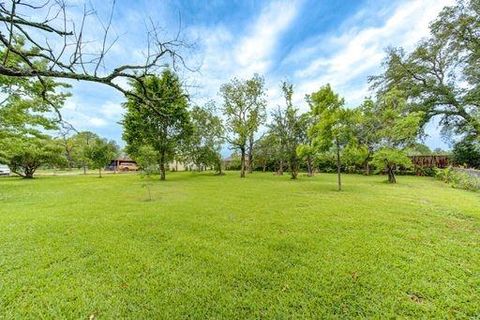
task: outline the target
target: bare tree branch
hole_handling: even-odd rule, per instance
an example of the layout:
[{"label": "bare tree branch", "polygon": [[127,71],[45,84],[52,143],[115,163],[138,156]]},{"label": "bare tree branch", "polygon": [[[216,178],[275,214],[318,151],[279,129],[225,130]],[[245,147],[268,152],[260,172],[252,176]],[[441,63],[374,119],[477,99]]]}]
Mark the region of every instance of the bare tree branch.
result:
[{"label": "bare tree branch", "polygon": [[[45,86],[44,78],[70,79],[104,84],[117,90],[126,96],[133,97],[148,106],[161,98],[147,92],[144,83],[146,77],[155,74],[159,69],[171,66],[176,69],[178,65],[190,70],[180,53],[182,49],[190,47],[180,37],[181,23],[178,32],[172,40],[164,41],[160,34],[160,27],[150,19],[146,33],[147,38],[145,62],[137,64],[126,64],[114,67],[108,70],[105,62],[109,52],[120,38],[111,34],[113,29],[114,11],[116,4],[116,0],[111,0],[111,7],[105,24],[96,11],[84,5],[82,15],[76,16],[67,10],[68,6],[66,0],[47,0],[43,1],[21,0],[11,0],[0,3],[0,40],[0,52],[4,52],[0,67],[0,75],[11,77],[36,78]],[[85,28],[90,22],[92,16],[97,18],[103,29],[94,41],[100,44],[100,48],[86,38]],[[144,88],[144,94],[140,96],[119,84],[119,79],[125,79]],[[8,63],[13,58],[22,60],[21,64]]]}]

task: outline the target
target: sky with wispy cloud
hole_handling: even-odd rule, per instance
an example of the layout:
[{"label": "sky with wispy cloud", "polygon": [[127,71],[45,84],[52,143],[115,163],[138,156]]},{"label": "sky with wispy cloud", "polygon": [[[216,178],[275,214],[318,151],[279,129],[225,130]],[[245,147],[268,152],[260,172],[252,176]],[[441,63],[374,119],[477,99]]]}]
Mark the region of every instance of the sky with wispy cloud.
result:
[{"label": "sky with wispy cloud", "polygon": [[[176,0],[166,1],[144,0],[117,0],[113,17],[113,33],[120,38],[111,49],[106,65],[142,61],[142,55],[145,51],[145,24],[152,20],[162,26],[165,39],[172,37],[180,30],[183,38],[195,46],[184,53],[188,66],[197,71],[181,70],[180,75],[188,87],[192,103],[201,104],[209,100],[219,100],[218,92],[220,85],[234,77],[247,78],[258,72],[265,77],[270,110],[283,102],[280,93],[280,82],[287,79],[295,85],[295,104],[302,110],[308,109],[303,97],[328,83],[345,98],[347,106],[354,107],[360,104],[364,97],[371,95],[366,77],[380,73],[386,47],[401,46],[409,50],[421,39],[428,35],[428,25],[444,6],[453,4],[453,0],[279,0],[268,1]],[[65,119],[81,130],[90,130],[108,138],[117,140],[121,144],[122,127],[118,122],[122,119],[124,97],[113,89],[96,84],[72,82],[72,97],[68,99],[63,112]],[[425,142],[432,148],[448,148],[433,122],[427,129],[429,136]],[[90,0],[88,5],[95,7],[100,16],[108,15],[112,2],[104,0]],[[82,6],[83,0],[74,0],[70,9],[73,13]],[[89,27],[92,34],[100,27],[93,22]]]}]

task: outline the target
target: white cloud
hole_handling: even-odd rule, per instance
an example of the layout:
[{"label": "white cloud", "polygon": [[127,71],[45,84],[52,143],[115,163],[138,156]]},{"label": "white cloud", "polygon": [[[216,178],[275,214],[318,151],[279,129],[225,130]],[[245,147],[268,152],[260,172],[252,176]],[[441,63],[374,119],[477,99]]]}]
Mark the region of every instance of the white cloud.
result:
[{"label": "white cloud", "polygon": [[102,127],[106,125],[107,125],[107,123],[104,119],[96,117],[91,117],[89,118],[88,119],[88,124],[89,124],[94,127]]},{"label": "white cloud", "polygon": [[95,131],[96,129],[108,127],[122,119],[123,110],[124,111],[120,103],[115,103],[109,100],[98,108],[82,102],[82,97],[73,97],[67,100],[62,110],[63,118],[77,129],[81,131],[86,130],[91,130]]},{"label": "white cloud", "polygon": [[[366,74],[373,74],[378,73],[379,67],[385,55],[384,50],[389,46],[400,46],[409,49],[422,38],[428,35],[430,23],[444,6],[452,4],[454,0],[410,0],[402,3],[394,8],[393,12],[380,26],[359,28],[355,27],[353,21],[346,21],[340,29],[341,33],[318,39],[307,39],[303,47],[292,50],[292,54],[285,59],[284,63],[294,63],[298,68],[294,73],[294,80],[297,84],[298,92],[302,96],[317,89],[322,85],[329,83],[344,96],[348,102],[356,104],[368,94],[366,79]],[[351,19],[357,21],[362,18],[364,12],[374,12],[371,10],[364,10]],[[309,61],[302,65],[305,60]],[[379,14],[384,15],[385,11]]]},{"label": "white cloud", "polygon": [[[198,26],[190,28],[190,33],[197,36],[201,45],[201,52],[203,59],[199,75],[194,75],[194,81],[200,88],[193,92],[194,100],[200,103],[217,97],[219,86],[235,76],[246,78],[257,72],[266,76],[270,108],[283,103],[279,88],[280,80],[288,78],[295,84],[295,103],[305,109],[304,96],[316,90],[324,84],[329,83],[346,98],[348,104],[354,105],[358,103],[369,93],[366,75],[377,74],[385,54],[385,48],[389,46],[401,46],[408,49],[428,34],[429,22],[433,20],[445,5],[451,5],[454,0],[409,0],[385,8],[379,11],[371,7],[365,7],[352,17],[341,24],[335,34],[317,35],[304,41],[292,48],[289,55],[282,61],[277,61],[275,56],[281,37],[290,27],[298,15],[301,2],[285,1],[275,1],[267,4],[246,30],[239,35],[235,33],[226,24],[218,24],[213,27]],[[271,71],[275,65],[281,65],[287,74],[275,74]],[[365,25],[365,21],[381,21],[375,25]]]},{"label": "white cloud", "polygon": [[272,64],[272,54],[274,53],[278,41],[283,32],[286,31],[296,16],[299,5],[299,3],[294,1],[276,1],[271,3],[263,9],[259,17],[253,27],[235,48],[234,56],[235,60],[240,68],[240,74],[247,77],[255,73],[265,73]]},{"label": "white cloud", "polygon": [[124,113],[124,109],[121,104],[112,102],[109,101],[101,106],[100,111],[100,112],[107,120],[114,121],[119,121]]},{"label": "white cloud", "polygon": [[236,76],[242,78],[251,77],[254,73],[267,74],[274,61],[274,55],[281,37],[297,16],[300,1],[277,0],[267,4],[242,35],[230,30],[224,23],[208,28],[199,26],[190,28],[190,32],[194,37],[198,37],[201,44],[203,62],[200,69],[200,77],[196,81],[202,86],[196,96],[197,100],[206,100],[214,98],[221,84]]}]

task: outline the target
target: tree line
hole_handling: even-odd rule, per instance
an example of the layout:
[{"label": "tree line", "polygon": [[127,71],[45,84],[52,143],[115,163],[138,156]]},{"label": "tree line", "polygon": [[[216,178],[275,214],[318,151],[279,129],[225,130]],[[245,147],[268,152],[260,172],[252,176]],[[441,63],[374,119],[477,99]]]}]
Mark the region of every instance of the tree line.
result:
[{"label": "tree line", "polygon": [[[219,88],[219,102],[210,102],[203,106],[193,106],[187,93],[174,69],[168,68],[159,73],[144,72],[138,80],[135,74],[131,76],[129,89],[124,106],[126,112],[122,124],[124,128],[125,151],[145,167],[154,165],[164,181],[169,161],[174,160],[194,164],[196,168],[215,168],[218,174],[222,173],[221,148],[227,144],[238,154],[240,178],[257,168],[270,169],[281,175],[287,170],[293,180],[304,167],[310,177],[323,162],[332,164],[338,176],[338,188],[341,189],[341,173],[361,166],[366,174],[374,171],[387,173],[389,183],[396,183],[396,169],[411,165],[407,154],[419,148],[418,140],[425,136],[425,126],[433,119],[438,120],[445,137],[460,138],[453,150],[458,154],[468,155],[479,150],[480,115],[479,60],[480,44],[479,0],[465,0],[444,9],[430,27],[430,35],[409,52],[399,48],[388,48],[381,74],[368,78],[374,95],[357,106],[346,106],[345,101],[328,83],[304,97],[309,109],[301,114],[301,107],[294,105],[294,84],[285,81],[280,84],[284,104],[267,113],[267,97],[264,78],[258,74],[249,79],[232,79]],[[6,98],[0,105],[0,161],[10,165],[12,171],[30,178],[40,165],[66,163],[83,163],[83,167],[104,167],[107,159],[118,153],[118,146],[97,136],[88,143],[79,141],[92,133],[79,133],[71,137],[53,138],[48,133],[66,126],[59,116],[60,109],[68,95],[68,85],[60,82],[61,77],[44,71],[41,77],[0,72],[0,85]],[[38,53],[41,48],[34,48],[25,41],[25,35],[19,34],[0,50],[0,60],[9,70],[32,69],[31,59],[35,59],[34,70],[48,70],[51,60]],[[75,140],[79,154],[68,153],[68,144]],[[30,56],[27,50],[35,50]]]}]

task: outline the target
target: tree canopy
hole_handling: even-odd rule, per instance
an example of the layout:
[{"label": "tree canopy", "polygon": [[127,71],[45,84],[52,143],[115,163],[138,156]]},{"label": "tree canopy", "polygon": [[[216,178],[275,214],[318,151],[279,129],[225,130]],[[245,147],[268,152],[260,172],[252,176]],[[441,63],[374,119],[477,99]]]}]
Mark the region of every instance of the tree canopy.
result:
[{"label": "tree canopy", "polygon": [[[165,180],[166,174],[166,166],[180,151],[182,147],[186,144],[192,133],[192,127],[188,110],[188,100],[177,75],[172,71],[167,69],[163,71],[160,77],[152,76],[145,80],[145,84],[149,89],[149,93],[162,98],[163,99],[154,99],[155,103],[147,106],[142,101],[130,96],[125,105],[127,111],[123,120],[124,131],[123,137],[127,144],[126,149],[129,154],[135,157],[138,153],[139,148],[145,145],[151,146],[157,152],[157,156],[160,172],[160,176],[161,180]],[[139,95],[143,94],[142,87],[136,83],[132,83],[134,89]]]},{"label": "tree canopy", "polygon": [[245,177],[246,163],[246,155],[248,150],[249,156],[249,166],[253,161],[253,152],[254,136],[265,116],[265,110],[266,102],[265,98],[264,79],[258,75],[254,75],[252,79],[242,80],[235,78],[228,83],[224,84],[220,89],[220,93],[223,99],[222,111],[225,117],[225,127],[227,134],[226,139],[232,146],[240,152],[241,158],[241,168],[240,177]]},{"label": "tree canopy", "polygon": [[207,166],[214,167],[219,174],[222,174],[222,160],[220,152],[223,144],[224,130],[221,118],[215,114],[215,107],[213,103],[209,103],[202,107],[195,106],[190,112],[193,129],[192,135],[189,140],[187,148],[188,158],[200,169]]},{"label": "tree canopy", "polygon": [[440,122],[445,133],[449,132],[472,135],[478,139],[480,132],[480,40],[480,24],[479,20],[480,6],[477,0],[464,0],[451,7],[445,7],[438,17],[430,26],[430,37],[422,41],[412,52],[408,53],[403,48],[390,48],[384,64],[385,70],[383,74],[370,78],[374,88],[378,89],[378,94],[382,95],[393,89],[401,90],[405,95],[410,111],[415,112],[422,112],[422,127],[433,117],[440,117]]},{"label": "tree canopy", "polygon": [[316,92],[312,93],[307,99],[310,105],[312,113],[316,120],[309,133],[315,146],[321,151],[335,150],[338,180],[338,190],[341,190],[341,172],[342,168],[341,157],[342,150],[348,145],[354,142],[352,129],[353,115],[353,111],[344,107],[344,99],[342,98],[332,90],[329,83],[321,88]]}]

